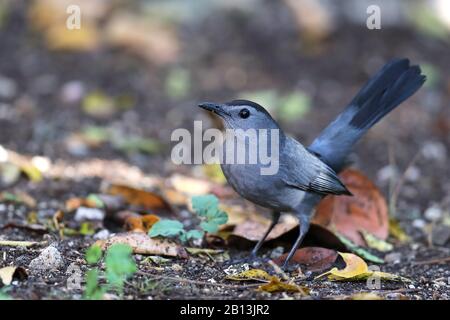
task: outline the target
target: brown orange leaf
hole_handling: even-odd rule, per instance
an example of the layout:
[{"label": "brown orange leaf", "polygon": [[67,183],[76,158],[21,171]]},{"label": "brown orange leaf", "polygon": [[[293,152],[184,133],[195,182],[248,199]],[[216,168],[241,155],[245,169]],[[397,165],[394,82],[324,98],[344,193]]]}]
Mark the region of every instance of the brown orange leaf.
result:
[{"label": "brown orange leaf", "polygon": [[359,171],[352,169],[346,169],[340,176],[341,180],[348,188],[352,192],[354,196],[327,196],[318,205],[315,216],[312,221],[315,223],[336,231],[344,235],[358,245],[365,246],[366,244],[360,233],[362,229],[383,240],[387,238],[389,222],[387,205],[385,199],[377,187],[366,177]]},{"label": "brown orange leaf", "polygon": [[[294,255],[290,261],[290,263],[297,263],[305,266],[305,271],[311,271],[313,272],[322,271],[331,267],[336,260],[338,255],[337,251],[329,249],[318,247],[306,247],[297,250]],[[279,265],[283,264],[288,254],[284,254],[273,262],[277,263]]]},{"label": "brown orange leaf", "polygon": [[170,210],[170,206],[165,199],[158,195],[152,192],[143,190],[128,186],[116,184],[113,184],[108,188],[107,193],[114,195],[120,195],[130,204],[142,207],[148,210]]}]

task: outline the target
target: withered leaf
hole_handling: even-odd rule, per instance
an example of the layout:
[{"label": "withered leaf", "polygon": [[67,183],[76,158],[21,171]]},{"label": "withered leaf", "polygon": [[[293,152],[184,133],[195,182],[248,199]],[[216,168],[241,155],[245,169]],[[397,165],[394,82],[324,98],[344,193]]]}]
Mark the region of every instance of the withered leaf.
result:
[{"label": "withered leaf", "polygon": [[[331,267],[336,260],[338,255],[337,251],[329,249],[318,247],[306,247],[297,250],[292,258],[289,263],[296,263],[300,264],[305,267],[305,271],[317,272],[325,270]],[[279,265],[282,265],[287,257],[288,254],[285,254],[273,261]]]},{"label": "withered leaf", "polygon": [[181,246],[167,239],[151,238],[145,233],[139,232],[127,232],[113,235],[108,240],[99,240],[95,243],[100,246],[104,250],[113,244],[120,243],[127,244],[133,249],[133,253],[148,255],[157,255],[177,257],[184,258],[188,257],[186,250]]},{"label": "withered leaf", "polygon": [[363,246],[366,244],[359,231],[364,230],[383,240],[387,239],[388,233],[388,209],[385,199],[377,187],[366,177],[359,171],[352,169],[347,169],[339,175],[341,179],[354,196],[327,196],[318,205],[315,216],[312,221],[317,224],[327,227],[344,235],[358,245]]}]

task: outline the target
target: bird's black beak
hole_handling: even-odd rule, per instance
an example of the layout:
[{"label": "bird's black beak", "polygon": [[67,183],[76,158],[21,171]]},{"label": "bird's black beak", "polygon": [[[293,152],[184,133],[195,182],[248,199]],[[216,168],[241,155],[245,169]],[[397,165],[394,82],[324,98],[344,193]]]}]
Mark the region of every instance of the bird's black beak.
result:
[{"label": "bird's black beak", "polygon": [[211,112],[212,112],[222,117],[225,115],[229,115],[229,114],[225,109],[225,105],[221,104],[214,103],[208,102],[203,102],[198,105],[199,107]]}]

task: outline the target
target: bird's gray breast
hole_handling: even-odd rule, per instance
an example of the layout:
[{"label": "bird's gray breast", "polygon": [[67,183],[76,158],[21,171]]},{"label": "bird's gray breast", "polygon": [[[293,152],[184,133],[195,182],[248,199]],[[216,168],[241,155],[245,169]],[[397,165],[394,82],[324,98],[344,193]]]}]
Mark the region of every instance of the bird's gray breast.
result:
[{"label": "bird's gray breast", "polygon": [[[236,163],[236,161],[226,161],[226,147],[224,143],[223,151],[225,154],[221,165],[223,172],[229,183],[237,193],[248,200],[262,206],[273,210],[282,211],[291,211],[294,207],[298,205],[304,196],[304,192],[298,189],[287,186],[282,178],[284,172],[278,171],[273,174],[262,174],[261,168],[264,166],[259,160],[254,163]],[[247,141],[236,141],[243,144],[238,152],[253,152]],[[275,160],[279,162],[283,161],[283,157],[279,157]],[[283,163],[279,163],[279,170],[283,170]],[[281,149],[278,153],[282,153]]]}]

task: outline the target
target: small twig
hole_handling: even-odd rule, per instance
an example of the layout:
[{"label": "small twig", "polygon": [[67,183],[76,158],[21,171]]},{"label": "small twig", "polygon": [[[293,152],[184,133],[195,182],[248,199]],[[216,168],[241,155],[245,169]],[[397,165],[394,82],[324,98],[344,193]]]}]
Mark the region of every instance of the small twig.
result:
[{"label": "small twig", "polygon": [[48,242],[44,241],[40,242],[26,241],[20,241],[4,240],[0,240],[0,246],[19,247],[29,247],[46,244]]},{"label": "small twig", "polygon": [[450,257],[447,257],[443,258],[437,258],[428,260],[413,262],[413,265],[420,265],[435,264],[447,262],[450,262]]},{"label": "small twig", "polygon": [[273,260],[269,260],[268,262],[272,267],[274,269],[275,273],[279,274],[282,279],[287,281],[289,278],[286,274]]},{"label": "small twig", "polygon": [[183,278],[174,277],[166,276],[154,276],[151,274],[140,271],[137,272],[138,275],[148,276],[152,276],[150,278],[154,280],[165,280],[184,283],[194,284],[199,285],[218,286],[226,288],[235,289],[245,289],[255,287],[259,287],[260,285],[261,284],[257,284],[241,285],[241,286],[225,284],[217,283],[213,283],[204,281],[194,280]]}]

